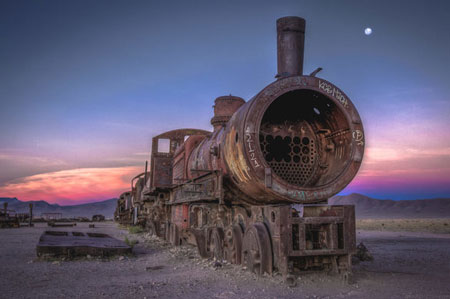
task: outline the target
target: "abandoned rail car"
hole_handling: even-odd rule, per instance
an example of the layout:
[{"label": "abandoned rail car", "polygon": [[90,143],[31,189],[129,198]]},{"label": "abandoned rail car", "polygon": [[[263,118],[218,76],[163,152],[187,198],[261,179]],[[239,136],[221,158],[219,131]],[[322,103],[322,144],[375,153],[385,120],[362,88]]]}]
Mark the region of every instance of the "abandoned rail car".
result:
[{"label": "abandoned rail car", "polygon": [[31,202],[29,205],[29,213],[18,213],[14,210],[8,209],[8,202],[3,202],[3,209],[0,209],[0,228],[18,228],[22,225],[33,226],[32,222],[33,220],[33,205]]},{"label": "abandoned rail car", "polygon": [[361,164],[364,151],[364,133],[360,116],[348,96],[334,84],[315,76],[320,69],[309,75],[303,75],[303,56],[305,20],[298,17],[285,17],[277,20],[277,45],[278,73],[275,80],[247,102],[236,96],[222,96],[215,100],[212,132],[192,129],[184,129],[169,131],[153,138],[150,167],[133,179],[130,192],[121,195],[116,212],[116,219],[122,223],[131,223],[144,226],[151,232],[170,241],[174,246],[186,243],[196,245],[201,257],[212,257],[243,265],[257,274],[280,272],[287,277],[291,274],[302,270],[327,269],[346,274],[351,271],[350,257],[355,250],[355,212],[353,206],[327,204],[328,199],[342,190],[355,176]]}]

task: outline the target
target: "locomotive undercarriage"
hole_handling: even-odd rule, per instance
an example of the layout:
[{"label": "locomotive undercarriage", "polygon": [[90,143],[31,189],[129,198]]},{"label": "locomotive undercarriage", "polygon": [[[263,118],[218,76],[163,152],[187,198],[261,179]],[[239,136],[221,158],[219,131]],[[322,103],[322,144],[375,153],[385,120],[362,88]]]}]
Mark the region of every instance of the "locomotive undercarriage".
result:
[{"label": "locomotive undercarriage", "polygon": [[[355,221],[354,206],[334,206],[325,204],[305,205],[280,204],[276,205],[237,205],[210,195],[220,193],[217,182],[221,179],[220,173],[212,172],[196,180],[180,185],[171,192],[171,198],[163,209],[162,201],[153,203],[150,213],[146,213],[146,222],[141,224],[151,233],[165,239],[175,246],[188,244],[196,246],[201,257],[238,264],[259,275],[270,274],[277,271],[288,279],[293,275],[309,271],[323,270],[348,275],[351,270],[350,258],[355,249]],[[217,186],[208,190],[207,186]],[[184,193],[185,197],[179,196]]]}]

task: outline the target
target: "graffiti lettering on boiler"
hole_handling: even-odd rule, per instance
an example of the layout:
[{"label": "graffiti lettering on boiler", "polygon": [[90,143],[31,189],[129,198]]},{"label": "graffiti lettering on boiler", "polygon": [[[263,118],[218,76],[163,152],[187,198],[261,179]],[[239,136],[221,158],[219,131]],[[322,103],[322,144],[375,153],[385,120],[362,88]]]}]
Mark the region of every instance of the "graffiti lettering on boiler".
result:
[{"label": "graffiti lettering on boiler", "polygon": [[248,150],[250,159],[253,163],[255,167],[261,167],[261,166],[256,157],[255,152],[254,141],[251,135],[249,126],[248,128],[247,126],[245,133]]},{"label": "graffiti lettering on boiler", "polygon": [[328,94],[334,97],[346,108],[348,107],[348,101],[347,99],[340,90],[330,84],[327,83],[320,80],[319,81],[319,89],[321,89],[327,93]]},{"label": "graffiti lettering on boiler", "polygon": [[352,136],[353,138],[356,142],[356,144],[361,146],[364,145],[363,139],[364,135],[363,137],[363,132],[360,130],[355,130],[354,132],[353,130]]}]

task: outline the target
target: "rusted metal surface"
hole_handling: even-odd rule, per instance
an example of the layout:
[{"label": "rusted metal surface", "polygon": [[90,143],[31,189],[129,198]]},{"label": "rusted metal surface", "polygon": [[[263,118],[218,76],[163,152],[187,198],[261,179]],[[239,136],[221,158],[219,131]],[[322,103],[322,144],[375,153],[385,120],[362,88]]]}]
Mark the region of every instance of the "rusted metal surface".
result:
[{"label": "rusted metal surface", "polygon": [[91,255],[92,256],[103,256],[122,255],[131,253],[132,251],[131,247],[124,242],[116,239],[106,234],[96,233],[91,233],[68,231],[45,231],[41,236],[36,247],[37,256],[63,256],[70,257]]},{"label": "rusted metal surface", "polygon": [[[349,251],[353,252],[355,248],[355,239],[353,234],[345,234],[346,231],[353,231],[347,227],[354,224],[354,208],[351,206],[329,206],[325,205],[321,207],[334,216],[328,216],[318,206],[304,207],[314,211],[320,211],[321,214],[309,216],[289,215],[293,238],[291,238],[289,256],[307,256],[320,254],[323,255],[329,255],[344,254]],[[308,215],[305,211],[304,215]]]},{"label": "rusted metal surface", "polygon": [[290,76],[301,76],[303,71],[304,44],[305,24],[305,20],[299,17],[284,17],[277,20],[277,57],[278,73],[276,77],[278,78]]},{"label": "rusted metal surface", "polygon": [[243,263],[250,271],[254,272],[259,275],[266,273],[268,274],[272,274],[273,268],[272,251],[270,243],[270,236],[267,230],[265,225],[262,223],[255,223],[249,227],[245,233],[243,241],[242,255],[242,259]]},{"label": "rusted metal surface", "polygon": [[225,126],[232,116],[245,102],[245,100],[239,97],[230,95],[228,96],[224,96],[216,98],[214,107],[214,115],[211,120],[211,124],[212,124],[215,131]]},{"label": "rusted metal surface", "polygon": [[[150,189],[154,190],[158,188],[166,188],[172,186],[172,162],[173,156],[177,148],[183,144],[185,140],[185,138],[194,135],[199,135],[206,136],[210,135],[210,132],[202,130],[192,129],[181,129],[179,130],[175,130],[164,133],[157,136],[152,139],[152,144],[151,169],[151,174]],[[168,140],[169,144],[165,152],[159,147],[160,144],[163,139]]]},{"label": "rusted metal surface", "polygon": [[202,135],[195,135],[188,138],[176,151],[174,155],[173,164],[173,179],[172,183],[175,185],[181,184],[186,182],[190,176],[190,172],[189,165],[188,161],[192,153],[193,149],[194,149],[207,137]]},{"label": "rusted metal surface", "polygon": [[203,175],[196,178],[188,181],[173,188],[172,198],[169,203],[172,204],[199,201],[207,201],[222,200],[222,194],[220,189],[222,178],[221,172],[217,171],[211,171],[213,172],[204,173]]},{"label": "rusted metal surface", "polygon": [[132,217],[131,196],[131,192],[125,192],[120,195],[120,196],[117,202],[116,211],[115,209],[114,215],[114,219],[120,223],[121,224],[127,225],[132,223]]},{"label": "rusted metal surface", "polygon": [[228,261],[233,264],[241,264],[242,260],[242,245],[244,236],[243,235],[242,226],[238,224],[234,224],[234,225],[230,227],[225,231],[224,242],[223,246],[224,248],[224,259]]},{"label": "rusted metal surface", "polygon": [[[192,153],[189,160],[190,168],[196,170],[220,170],[231,177],[231,182],[235,182],[233,188],[238,188],[255,204],[287,202],[302,203],[321,202],[341,191],[355,176],[361,164],[364,150],[364,135],[361,120],[354,106],[345,94],[335,86],[321,78],[302,76],[292,76],[277,81],[268,86],[255,97],[240,108],[233,116],[225,128],[215,131],[211,137],[205,139]],[[190,177],[196,176],[191,170]],[[270,180],[270,188],[266,185]],[[268,175],[267,169],[271,170]]]},{"label": "rusted metal surface", "polygon": [[[346,95],[331,83],[315,77],[293,76],[275,81],[243,106],[233,117],[227,126],[222,148],[228,171],[236,182],[236,187],[253,199],[254,203],[273,203],[284,201],[299,203],[320,202],[336,194],[348,184],[356,174],[361,164],[364,147],[363,128],[357,111]],[[268,167],[271,171],[271,188],[266,186]]]},{"label": "rusted metal surface", "polygon": [[[305,21],[297,17],[288,17],[277,20],[278,78],[247,102],[236,96],[222,96],[215,100],[214,115],[211,121],[215,131],[183,129],[166,132],[153,138],[149,172],[138,175],[132,182],[128,197],[124,195],[119,199],[115,219],[123,223],[134,223],[128,219],[137,218],[134,224],[140,225],[153,234],[163,237],[174,245],[187,244],[196,245],[200,255],[243,265],[259,275],[278,271],[288,279],[292,274],[311,269],[331,270],[346,275],[351,271],[350,257],[355,251],[355,215],[353,206],[327,206],[327,199],[341,191],[355,176],[362,162],[365,144],[363,126],[357,110],[346,94],[333,84],[316,76],[321,67],[307,76],[303,75],[303,50]],[[160,148],[165,138],[166,150]]]}]

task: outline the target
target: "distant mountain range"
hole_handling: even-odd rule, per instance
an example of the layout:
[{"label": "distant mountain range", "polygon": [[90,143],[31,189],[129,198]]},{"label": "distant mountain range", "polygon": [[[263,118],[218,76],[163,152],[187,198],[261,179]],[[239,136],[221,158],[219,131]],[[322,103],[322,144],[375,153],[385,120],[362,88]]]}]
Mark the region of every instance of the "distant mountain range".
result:
[{"label": "distant mountain range", "polygon": [[348,204],[355,205],[356,213],[356,218],[450,218],[450,198],[425,199],[421,200],[402,200],[398,201],[390,200],[383,200],[375,199],[356,193],[344,196],[335,196],[330,199],[328,203],[337,205],[342,204]]},{"label": "distant mountain range", "polygon": [[[415,200],[404,200],[400,201],[375,199],[359,194],[354,193],[346,196],[335,196],[330,199],[328,203],[337,205],[342,204],[348,204],[355,205],[356,213],[357,218],[450,218],[450,198]],[[96,214],[101,214],[108,218],[112,218],[116,205],[117,199],[110,199],[104,201],[79,205],[67,206],[61,206],[57,204],[50,204],[45,201],[32,201],[33,205],[33,213],[37,218],[43,213],[62,213],[63,217],[91,217]],[[3,208],[3,202],[8,202],[8,209],[12,209],[19,213],[29,213],[29,202],[20,201],[16,198],[0,198],[0,208]]]},{"label": "distant mountain range", "polygon": [[45,201],[21,201],[16,198],[0,198],[0,209],[2,209],[4,201],[8,203],[8,209],[14,210],[18,213],[29,213],[29,203],[33,203],[33,215],[38,218],[43,213],[61,213],[63,217],[67,218],[72,217],[86,217],[90,218],[96,214],[101,214],[108,218],[112,218],[116,207],[117,198],[91,203],[68,206],[61,206],[57,204],[50,204]]}]

